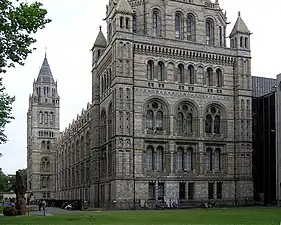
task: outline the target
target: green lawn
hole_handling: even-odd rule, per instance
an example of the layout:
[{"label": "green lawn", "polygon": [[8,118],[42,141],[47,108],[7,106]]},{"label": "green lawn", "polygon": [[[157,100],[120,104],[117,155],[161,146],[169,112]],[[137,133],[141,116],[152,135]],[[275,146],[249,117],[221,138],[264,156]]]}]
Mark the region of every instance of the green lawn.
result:
[{"label": "green lawn", "polygon": [[40,225],[66,225],[106,225],[110,224],[123,225],[150,225],[154,224],[169,225],[233,225],[279,225],[281,221],[281,209],[274,208],[268,209],[258,208],[260,209],[247,208],[241,209],[211,209],[207,210],[201,209],[184,210],[176,211],[151,211],[129,212],[101,212],[103,213],[96,212],[85,214],[77,214],[41,217],[34,217],[30,216],[13,218],[0,217],[0,224],[11,225]]}]

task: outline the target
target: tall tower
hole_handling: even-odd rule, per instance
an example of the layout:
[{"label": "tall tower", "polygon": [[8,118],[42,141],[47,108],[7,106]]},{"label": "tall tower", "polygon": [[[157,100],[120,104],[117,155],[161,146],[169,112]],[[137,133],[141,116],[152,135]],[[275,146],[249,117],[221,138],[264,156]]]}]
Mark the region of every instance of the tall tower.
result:
[{"label": "tall tower", "polygon": [[31,200],[45,199],[50,199],[54,198],[55,184],[55,156],[56,142],[59,136],[59,118],[60,100],[57,89],[57,82],[55,82],[50,68],[48,62],[46,54],[38,76],[36,81],[34,79],[33,88],[33,92],[29,98],[29,107],[27,115],[27,171],[28,169],[27,189],[30,194]]}]

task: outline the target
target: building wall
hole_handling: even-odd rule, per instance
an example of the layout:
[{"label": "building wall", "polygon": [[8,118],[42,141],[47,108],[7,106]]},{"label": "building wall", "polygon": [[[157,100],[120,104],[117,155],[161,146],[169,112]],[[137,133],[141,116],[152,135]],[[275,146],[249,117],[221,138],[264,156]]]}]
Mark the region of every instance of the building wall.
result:
[{"label": "building wall", "polygon": [[278,203],[279,204],[280,204],[281,198],[281,143],[280,141],[281,131],[281,89],[281,74],[277,75],[276,102],[276,170],[276,196]]},{"label": "building wall", "polygon": [[[226,24],[225,16],[218,10],[218,6],[213,4],[201,5],[183,3],[168,1],[161,3],[157,1],[151,1],[145,5],[141,3],[131,3],[132,8],[136,11],[138,25],[134,35],[132,26],[119,28],[120,17],[127,18],[132,21],[132,14],[114,13],[114,6],[110,0],[107,18],[112,18],[113,36],[108,35],[110,41],[100,57],[93,59],[93,130],[92,135],[98,138],[93,141],[93,184],[91,189],[95,192],[92,202],[99,206],[111,206],[113,202],[117,208],[130,208],[134,201],[142,200],[150,202],[148,193],[149,185],[154,185],[155,191],[153,197],[154,201],[159,198],[157,188],[163,184],[166,198],[179,200],[179,183],[185,183],[187,193],[188,183],[194,183],[192,201],[199,203],[210,198],[208,191],[213,192],[215,200],[217,183],[222,183],[222,201],[233,202],[237,200],[242,202],[247,198],[251,200],[253,196],[253,185],[251,175],[252,157],[251,98],[252,94],[250,49],[233,49],[225,47],[225,34],[220,42],[219,31],[219,26],[224,32]],[[175,39],[174,16],[179,8],[184,18],[190,10],[194,13],[196,20],[196,38],[192,41],[186,41],[187,37],[183,32],[182,39]],[[193,117],[192,132],[183,133],[179,131],[177,119],[179,109],[186,105]],[[192,155],[193,168],[189,171],[179,171],[176,167],[179,147],[186,149],[192,148]],[[206,156],[209,147],[213,149],[212,154],[219,148],[220,152],[219,169],[210,171],[207,167]],[[163,153],[159,153],[163,161],[160,168],[149,169],[149,151],[152,146],[154,150],[161,146]],[[219,115],[221,119],[220,132],[207,134],[205,128],[208,114],[213,116]],[[161,37],[153,37],[152,23],[153,8],[157,8],[162,15],[161,22]],[[215,18],[214,41],[211,45],[206,44],[205,27],[206,18]],[[150,79],[147,68],[150,59],[156,66],[160,61],[163,66],[163,79],[155,78]],[[161,110],[163,117],[158,128],[153,124],[152,130],[147,119],[149,110],[153,111],[154,117]],[[221,68],[223,78],[222,85],[218,85],[215,72],[213,76],[213,83],[209,82],[207,76],[208,68],[212,68],[214,72]],[[177,76],[179,63],[183,65],[183,73],[185,80],[181,83]],[[193,66],[195,78],[193,82],[188,81],[188,66]],[[94,46],[93,51],[95,56],[100,47]],[[159,67],[153,66],[153,72],[159,71]],[[240,33],[236,38],[240,39]]]}]

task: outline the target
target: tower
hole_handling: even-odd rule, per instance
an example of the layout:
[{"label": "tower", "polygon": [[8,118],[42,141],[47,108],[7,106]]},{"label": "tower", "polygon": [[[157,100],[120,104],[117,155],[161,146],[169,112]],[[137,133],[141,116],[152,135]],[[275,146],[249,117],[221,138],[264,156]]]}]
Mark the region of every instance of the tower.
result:
[{"label": "tower", "polygon": [[30,194],[31,199],[38,200],[43,198],[46,199],[50,199],[55,197],[55,157],[56,141],[59,136],[59,118],[60,100],[57,88],[57,82],[55,82],[46,56],[46,54],[38,76],[36,80],[34,80],[33,87],[33,92],[29,98],[29,107],[27,115],[27,168],[28,172],[27,185],[27,189]]},{"label": "tower", "polygon": [[233,67],[234,97],[234,166],[235,164],[234,172],[236,184],[235,185],[237,195],[236,198],[244,198],[251,195],[253,191],[252,170],[252,97],[252,88],[251,65],[251,60],[250,37],[251,33],[242,18],[240,12],[238,12],[238,17],[231,33],[230,34],[230,47],[236,51],[236,58]]}]

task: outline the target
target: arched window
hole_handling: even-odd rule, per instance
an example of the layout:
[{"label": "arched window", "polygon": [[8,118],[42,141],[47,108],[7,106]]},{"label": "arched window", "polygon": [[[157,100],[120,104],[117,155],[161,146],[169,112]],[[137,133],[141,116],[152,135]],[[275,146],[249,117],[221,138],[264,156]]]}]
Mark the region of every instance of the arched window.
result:
[{"label": "arched window", "polygon": [[178,64],[178,79],[179,83],[184,83],[184,67],[181,63],[179,66]]},{"label": "arched window", "polygon": [[164,63],[162,62],[158,62],[157,71],[158,74],[156,75],[158,75],[157,80],[160,81],[164,81]]},{"label": "arched window", "polygon": [[212,116],[211,115],[207,115],[206,117],[205,126],[205,133],[212,133]]},{"label": "arched window", "polygon": [[112,137],[113,130],[112,127],[113,115],[112,108],[112,104],[110,104],[108,112],[108,138],[111,139]]},{"label": "arched window", "polygon": [[195,41],[196,37],[195,31],[196,33],[195,25],[196,27],[195,23],[195,19],[193,15],[192,14],[188,14],[187,17],[187,40],[190,41]]},{"label": "arched window", "polygon": [[39,115],[39,123],[42,124],[43,122],[43,114],[40,110]]},{"label": "arched window", "polygon": [[165,122],[164,118],[165,114],[164,107],[162,104],[155,101],[153,101],[147,105],[146,118],[146,129],[152,133],[152,132],[156,132],[158,134],[162,134],[165,129]]},{"label": "arched window", "polygon": [[218,109],[215,107],[210,107],[207,111],[207,113],[205,123],[205,133],[208,133],[221,134],[221,127],[222,129],[221,122],[221,118],[222,114],[220,109]]},{"label": "arched window", "polygon": [[219,40],[220,46],[223,46],[223,31],[221,25],[219,28]]},{"label": "arched window", "polygon": [[130,27],[130,20],[127,16],[126,18],[126,29],[129,29]]},{"label": "arched window", "polygon": [[189,134],[193,132],[193,111],[194,111],[192,107],[186,104],[183,104],[179,106],[177,110],[178,111],[177,118],[177,127],[178,135],[184,135]]},{"label": "arched window", "polygon": [[46,148],[48,150],[50,150],[51,146],[50,141],[47,141]]},{"label": "arched window", "polygon": [[214,45],[214,23],[212,19],[208,18],[206,21],[206,44],[209,45]]},{"label": "arched window", "polygon": [[41,150],[42,150],[46,149],[46,145],[45,141],[42,141],[41,144]]},{"label": "arched window", "polygon": [[155,154],[154,150],[152,146],[148,146],[150,147],[147,147],[147,167],[148,171],[153,171],[155,167]]},{"label": "arched window", "polygon": [[153,80],[154,76],[154,65],[153,61],[149,60],[147,64],[147,79],[149,80]]},{"label": "arched window", "polygon": [[223,78],[221,69],[217,69],[216,71],[216,75],[217,87],[222,87],[223,85]]},{"label": "arched window", "polygon": [[120,17],[120,28],[123,28],[124,26],[124,18],[122,17]]},{"label": "arched window", "polygon": [[208,68],[206,74],[206,85],[209,86],[213,86],[213,72],[212,68]]},{"label": "arched window", "polygon": [[158,148],[157,146],[156,153],[156,170],[158,171],[162,171],[163,169],[164,150],[163,147],[159,146]]},{"label": "arched window", "polygon": [[186,154],[186,167],[187,171],[192,171],[193,169],[193,150],[191,147],[187,149]]},{"label": "arched window", "polygon": [[101,143],[105,143],[106,141],[106,113],[104,109],[101,114]]},{"label": "arched window", "polygon": [[245,37],[245,48],[248,48],[248,39],[249,38]]},{"label": "arched window", "polygon": [[48,124],[48,112],[45,112],[44,115],[44,123],[47,124]]},{"label": "arched window", "polygon": [[41,159],[41,171],[44,172],[51,172],[51,169],[50,162],[49,158],[45,157]]},{"label": "arched window", "polygon": [[240,47],[243,48],[244,40],[243,42],[243,37],[240,37]]},{"label": "arched window", "polygon": [[47,188],[47,178],[45,177],[41,177],[41,188]]},{"label": "arched window", "polygon": [[53,112],[50,113],[50,118],[49,119],[50,125],[53,125],[54,121],[52,120],[54,119]]},{"label": "arched window", "polygon": [[205,163],[204,161],[205,166],[205,170],[210,171],[214,170],[213,169],[213,163],[212,150],[211,148],[207,148],[205,154]]},{"label": "arched window", "polygon": [[217,148],[214,153],[214,165],[213,163],[214,167],[215,172],[216,171],[220,171],[221,169],[221,150],[218,148]]},{"label": "arched window", "polygon": [[133,33],[136,33],[137,31],[137,19],[136,12],[133,12],[132,21],[133,19],[132,24],[133,28],[132,26],[133,29]]},{"label": "arched window", "polygon": [[188,72],[189,84],[194,84],[195,82],[195,71],[193,66],[191,65],[189,65],[188,68]]},{"label": "arched window", "polygon": [[178,11],[175,15],[175,38],[178,39],[183,39],[182,26],[182,16]]},{"label": "arched window", "polygon": [[152,13],[153,19],[153,36],[160,37],[162,36],[161,23],[161,18],[160,11],[156,9],[154,10],[153,11],[153,15]]}]

